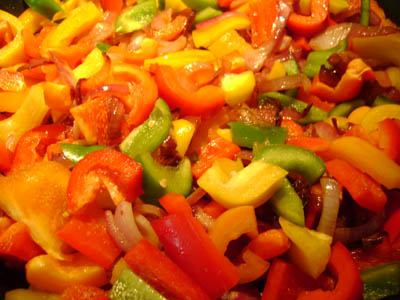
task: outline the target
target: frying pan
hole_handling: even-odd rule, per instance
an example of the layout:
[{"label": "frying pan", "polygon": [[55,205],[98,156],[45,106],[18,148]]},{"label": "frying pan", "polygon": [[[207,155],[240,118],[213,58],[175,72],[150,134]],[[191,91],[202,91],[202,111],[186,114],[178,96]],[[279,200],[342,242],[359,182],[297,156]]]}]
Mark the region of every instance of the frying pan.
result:
[{"label": "frying pan", "polygon": [[[28,286],[27,282],[26,282],[24,273],[17,270],[8,268],[0,261],[0,299],[4,299],[4,293],[8,290],[19,288],[27,288]],[[385,11],[386,15],[394,22],[400,26],[400,6],[398,0],[377,0],[378,2]],[[0,9],[5,10],[15,15],[18,15],[24,11],[27,7],[23,1],[24,0],[0,0]],[[386,298],[386,300],[398,300],[400,296],[394,296],[392,297]]]}]

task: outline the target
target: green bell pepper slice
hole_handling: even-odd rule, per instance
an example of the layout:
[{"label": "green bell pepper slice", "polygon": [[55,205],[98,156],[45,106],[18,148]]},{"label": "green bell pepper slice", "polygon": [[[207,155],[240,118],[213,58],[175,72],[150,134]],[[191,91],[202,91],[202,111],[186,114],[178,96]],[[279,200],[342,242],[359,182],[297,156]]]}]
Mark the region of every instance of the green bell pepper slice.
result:
[{"label": "green bell pepper slice", "polygon": [[63,11],[62,7],[55,1],[53,0],[24,0],[26,4],[36,12],[50,20],[52,20],[53,16],[58,12]]},{"label": "green bell pepper slice", "polygon": [[232,139],[234,143],[240,146],[252,149],[255,142],[261,143],[265,143],[267,141],[272,144],[282,144],[286,141],[287,130],[286,128],[270,126],[271,127],[260,127],[246,124],[242,122],[231,122],[227,124],[230,126],[232,134]]},{"label": "green bell pepper slice", "polygon": [[332,54],[341,52],[347,49],[347,42],[346,40],[342,40],[339,44],[339,45],[333,48],[325,50],[321,50],[313,51],[309,53],[307,58],[305,68],[304,66],[303,73],[308,77],[312,78],[317,74],[318,74],[322,65],[324,65],[329,68],[332,66],[327,62],[329,58]]},{"label": "green bell pepper slice", "polygon": [[57,144],[60,145],[62,149],[64,156],[68,159],[75,165],[84,157],[90,153],[107,148],[108,147],[98,145],[86,146],[74,144],[61,143]]},{"label": "green bell pepper slice", "polygon": [[384,264],[379,266],[364,270],[361,273],[361,277],[363,282],[364,288],[364,300],[369,300],[382,299],[388,296],[398,295],[400,292],[400,262],[391,262],[393,263]]},{"label": "green bell pepper slice", "polygon": [[365,101],[361,99],[357,99],[349,101],[343,102],[339,104],[332,109],[329,114],[329,117],[346,117],[355,109],[361,106],[366,105]]},{"label": "green bell pepper slice", "polygon": [[196,13],[194,23],[196,24],[203,21],[216,17],[222,14],[222,11],[209,6],[200,11]]},{"label": "green bell pepper slice", "polygon": [[324,173],[326,169],[324,161],[312,151],[291,145],[283,144],[282,145],[276,144],[270,144],[272,145],[267,145],[256,150],[253,157],[253,160],[257,160],[261,159],[268,163],[278,166],[290,172],[295,172],[301,175],[305,181],[309,184],[316,182]]},{"label": "green bell pepper slice", "polygon": [[361,9],[360,24],[366,26],[370,25],[369,24],[370,12],[370,0],[362,0],[361,3]]},{"label": "green bell pepper slice", "polygon": [[174,167],[170,166],[165,166],[160,164],[154,160],[149,152],[138,155],[135,159],[143,166],[143,186],[144,194],[140,197],[145,201],[158,205],[158,199],[169,192],[171,192],[188,196],[192,189],[192,176],[190,160],[186,157],[182,159],[178,166]]},{"label": "green bell pepper slice", "polygon": [[[288,75],[295,75],[300,74],[300,70],[296,60],[295,59],[291,59],[282,63],[284,67],[287,74]],[[285,90],[285,94],[291,97],[294,97],[294,99],[297,95],[298,90],[297,88],[293,88],[286,91]]]},{"label": "green bell pepper slice", "polygon": [[168,135],[172,122],[172,118],[169,106],[167,104],[164,100],[158,99],[148,119],[142,124],[132,130],[132,131],[124,140],[120,145],[120,151],[135,159],[140,154],[147,152],[151,153],[161,144]]},{"label": "green bell pepper slice", "polygon": [[[262,105],[266,98],[270,98],[279,100],[282,105],[286,107],[291,107],[295,109],[300,113],[307,108],[308,104],[302,101],[296,99],[284,94],[277,92],[270,92],[259,95],[258,100],[258,104]],[[311,123],[319,122],[324,120],[329,117],[329,113],[323,110],[316,107],[312,106],[310,110],[306,116],[301,119],[295,121],[298,123],[304,125]]]},{"label": "green bell pepper slice", "polygon": [[114,284],[109,294],[109,298],[113,300],[168,300],[163,296],[156,290],[150,285],[132,271],[129,269],[124,269],[121,273],[118,279]]},{"label": "green bell pepper slice", "polygon": [[382,105],[391,104],[398,104],[398,103],[382,95],[378,95],[374,101],[371,105],[373,107]]},{"label": "green bell pepper slice", "polygon": [[107,51],[111,46],[110,44],[102,43],[98,43],[97,42],[96,47],[104,53],[108,52]]},{"label": "green bell pepper slice", "polygon": [[115,22],[115,32],[128,33],[142,29],[146,26],[150,24],[154,16],[157,12],[157,4],[155,0],[145,0],[143,1],[139,1],[138,3],[122,13],[123,14],[119,15]]}]

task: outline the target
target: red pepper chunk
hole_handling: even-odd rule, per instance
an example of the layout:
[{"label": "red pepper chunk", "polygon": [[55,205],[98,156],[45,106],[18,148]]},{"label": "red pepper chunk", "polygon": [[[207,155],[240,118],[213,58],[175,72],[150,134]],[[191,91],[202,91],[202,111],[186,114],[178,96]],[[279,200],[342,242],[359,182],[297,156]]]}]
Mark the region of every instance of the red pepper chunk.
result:
[{"label": "red pepper chunk", "polygon": [[12,153],[6,147],[4,143],[0,143],[0,172],[4,172],[5,173],[9,171],[12,165],[13,157]]},{"label": "red pepper chunk", "polygon": [[126,254],[124,258],[128,265],[135,273],[169,299],[180,300],[206,300],[210,299],[200,286],[193,282],[191,278],[171,260],[166,256],[160,250],[145,239],[143,239],[138,243]]},{"label": "red pepper chunk", "polygon": [[104,10],[110,11],[118,13],[121,11],[124,3],[123,0],[101,0],[101,4]]},{"label": "red pepper chunk", "polygon": [[225,95],[223,90],[219,87],[212,85],[205,85],[196,90],[192,85],[187,86],[183,82],[179,75],[180,73],[173,69],[172,67],[164,65],[155,66],[155,77],[160,96],[167,102],[171,109],[180,109],[181,115],[201,115],[222,107],[225,103]]},{"label": "red pepper chunk", "polygon": [[142,168],[140,164],[128,156],[115,150],[107,149],[91,152],[79,162],[72,171],[67,190],[68,209],[72,214],[83,211],[86,206],[94,201],[98,192],[103,183],[109,191],[111,197],[116,205],[123,200],[132,202],[143,193],[142,184]]},{"label": "red pepper chunk", "polygon": [[383,149],[386,154],[399,165],[400,161],[400,121],[392,119],[386,119],[378,123],[379,139],[379,148]]},{"label": "red pepper chunk", "polygon": [[97,287],[76,284],[69,287],[64,291],[60,298],[60,300],[107,300],[111,299],[107,296],[107,292]]},{"label": "red pepper chunk", "polygon": [[330,259],[328,265],[329,270],[337,277],[337,281],[335,289],[331,291],[324,291],[320,289],[309,292],[304,292],[299,295],[298,300],[322,300],[320,299],[329,300],[358,300],[362,299],[363,289],[363,284],[359,270],[350,253],[342,243],[338,242],[333,246]]},{"label": "red pepper chunk", "polygon": [[207,234],[204,229],[200,228],[194,224],[193,217],[185,213],[175,213],[159,219],[153,222],[152,225],[164,247],[165,251],[169,258],[173,261],[202,287],[211,300],[218,298],[238,283],[241,276],[239,271],[224,255],[220,253]]},{"label": "red pepper chunk", "polygon": [[343,102],[355,98],[359,93],[364,83],[368,80],[374,79],[375,77],[373,70],[359,58],[358,58],[351,61],[348,65],[345,73],[340,80],[338,84],[334,88],[324,83],[320,79],[319,74],[316,75],[313,80],[311,89],[311,93],[319,97],[324,100],[331,102]]}]

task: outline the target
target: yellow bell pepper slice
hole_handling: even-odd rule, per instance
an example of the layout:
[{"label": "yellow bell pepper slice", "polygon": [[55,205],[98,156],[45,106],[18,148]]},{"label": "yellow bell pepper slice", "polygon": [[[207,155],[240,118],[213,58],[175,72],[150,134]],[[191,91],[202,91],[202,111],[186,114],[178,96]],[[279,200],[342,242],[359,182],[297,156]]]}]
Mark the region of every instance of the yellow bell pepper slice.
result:
[{"label": "yellow bell pepper slice", "polygon": [[287,173],[283,168],[266,163],[262,160],[251,162],[247,167],[237,171],[233,165],[237,163],[226,159],[218,159],[198,180],[198,185],[202,188],[216,201],[227,208],[231,208],[246,205],[250,205],[257,207],[266,202],[280,187]]},{"label": "yellow bell pepper slice", "polygon": [[228,128],[224,129],[220,128],[219,127],[216,131],[217,134],[227,140],[231,142],[232,142],[232,130]]},{"label": "yellow bell pepper slice", "polygon": [[204,47],[209,47],[213,43],[221,36],[225,33],[229,31],[234,29],[239,30],[248,28],[250,25],[249,19],[245,16],[233,16],[228,18],[227,18],[216,23],[204,29],[197,29],[192,31],[192,36],[194,44],[197,48]]},{"label": "yellow bell pepper slice", "polygon": [[393,87],[394,87],[398,90],[400,90],[400,68],[398,67],[388,67],[386,71],[389,78]]},{"label": "yellow bell pepper slice", "polygon": [[129,265],[128,265],[123,257],[121,257],[115,264],[113,268],[111,277],[110,282],[112,284],[114,284],[118,279],[124,269],[129,268]]},{"label": "yellow bell pepper slice", "polygon": [[22,90],[24,91],[12,92],[0,92],[0,111],[5,112],[10,112],[14,113],[20,108],[22,104],[25,100],[27,96],[27,90]]},{"label": "yellow bell pepper slice", "polygon": [[229,30],[221,36],[207,48],[217,57],[220,58],[225,56],[237,50],[241,55],[247,49],[251,49],[251,45],[245,41],[243,37],[238,34],[236,30]]},{"label": "yellow bell pepper slice", "polygon": [[72,104],[71,90],[69,86],[62,84],[47,81],[43,83],[44,94],[45,100],[46,105],[48,105],[50,109],[60,112],[68,113],[70,108],[71,108]]},{"label": "yellow bell pepper slice", "polygon": [[224,254],[227,248],[230,241],[235,240],[244,234],[247,234],[250,238],[254,238],[258,235],[257,220],[253,206],[240,206],[233,208],[229,209],[220,215],[211,226],[208,233],[211,239],[214,243],[219,251]]},{"label": "yellow bell pepper slice", "polygon": [[18,18],[4,11],[0,10],[0,21],[5,21],[10,25],[12,32],[14,36],[13,40],[6,45],[0,48],[0,67],[7,67],[12,66],[16,64],[24,62],[26,58],[24,50],[24,45],[21,33],[23,26]]},{"label": "yellow bell pepper slice", "polygon": [[174,120],[172,123],[172,127],[173,131],[172,134],[174,139],[177,145],[176,150],[182,158],[185,154],[188,148],[192,138],[195,131],[195,125],[187,120],[183,119],[177,119],[179,120]]},{"label": "yellow bell pepper slice", "polygon": [[29,284],[33,287],[43,291],[58,293],[62,293],[68,286],[79,284],[100,287],[104,285],[108,282],[108,278],[105,269],[99,266],[84,255],[78,253],[71,256],[69,261],[60,261],[49,255],[44,255],[36,256],[27,263],[26,267],[26,278]]},{"label": "yellow bell pepper slice", "polygon": [[169,8],[173,9],[174,12],[179,12],[183,10],[188,8],[188,6],[181,0],[165,0],[165,7],[166,9]]},{"label": "yellow bell pepper slice", "polygon": [[362,121],[365,116],[371,109],[371,107],[367,106],[361,106],[357,108],[350,113],[347,119],[349,123],[357,124],[361,124]]},{"label": "yellow bell pepper slice", "polygon": [[353,165],[353,166],[369,175],[374,179],[389,189],[400,188],[400,166],[392,160],[382,151],[376,148],[366,141],[357,137],[347,136],[345,137],[341,137],[331,142],[329,151],[330,155],[336,158],[342,159]]},{"label": "yellow bell pepper slice", "polygon": [[300,227],[281,217],[279,217],[279,222],[284,232],[292,242],[288,254],[292,262],[300,268],[304,272],[316,279],[325,269],[330,257],[332,237],[326,234],[311,230],[305,227]]},{"label": "yellow bell pepper slice", "polygon": [[48,22],[46,18],[42,16],[31,8],[27,8],[18,18],[22,25],[24,29],[27,29],[34,33],[38,32],[42,27],[42,23],[43,24]]},{"label": "yellow bell pepper slice", "polygon": [[388,118],[392,119],[396,119],[400,120],[400,105],[396,104],[384,104],[386,105],[382,105],[374,107],[366,113],[364,117],[361,122],[361,126],[368,132],[370,132],[378,128],[378,123]]},{"label": "yellow bell pepper slice", "polygon": [[286,75],[286,70],[284,66],[280,61],[276,60],[273,65],[270,71],[267,76],[267,79],[270,80],[278,78],[283,77]]},{"label": "yellow bell pepper slice", "polygon": [[69,46],[73,40],[75,38],[86,32],[98,22],[102,19],[102,13],[96,6],[93,2],[86,2],[81,6],[71,11],[71,13],[58,25],[47,35],[42,43],[42,50],[45,52],[41,54],[46,56],[48,49],[60,47]]},{"label": "yellow bell pepper slice", "polygon": [[14,144],[10,145],[10,150],[14,150],[15,144],[22,135],[29,130],[41,124],[48,111],[48,107],[45,103],[44,97],[43,86],[39,84],[31,87],[29,91],[26,99],[17,111],[17,112],[10,117],[4,120],[0,121],[0,142],[6,143],[8,138],[13,138]]},{"label": "yellow bell pepper slice", "polygon": [[216,61],[216,57],[208,50],[203,50],[196,49],[192,50],[187,50],[170,53],[165,55],[154,58],[144,60],[144,68],[148,70],[152,64],[156,64],[161,65],[167,65],[176,68],[182,67],[188,64],[195,62],[209,62],[213,63]]},{"label": "yellow bell pepper slice", "polygon": [[222,78],[221,83],[221,87],[225,93],[225,100],[227,104],[231,106],[235,106],[241,103],[245,102],[250,98],[256,85],[254,73],[251,71],[246,71],[239,74],[227,74]]},{"label": "yellow bell pepper slice", "polygon": [[98,73],[103,67],[105,64],[105,60],[103,54],[100,49],[96,48],[94,48],[87,56],[83,63],[78,66],[72,71],[74,76],[76,80],[78,80],[91,77]]},{"label": "yellow bell pepper slice", "polygon": [[62,296],[58,294],[56,294],[43,292],[29,289],[16,289],[10,291],[5,294],[5,296],[4,300],[27,300],[25,299],[34,300],[57,300]]}]

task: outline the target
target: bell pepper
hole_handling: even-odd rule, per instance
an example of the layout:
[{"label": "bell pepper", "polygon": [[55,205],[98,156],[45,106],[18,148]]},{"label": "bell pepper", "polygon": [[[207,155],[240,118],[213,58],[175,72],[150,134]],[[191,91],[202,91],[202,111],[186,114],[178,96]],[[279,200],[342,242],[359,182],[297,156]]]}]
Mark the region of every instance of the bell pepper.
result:
[{"label": "bell pepper", "polygon": [[58,259],[65,259],[66,255],[63,251],[65,244],[57,235],[58,230],[65,224],[68,216],[67,212],[66,191],[70,174],[69,170],[58,163],[52,162],[42,162],[34,164],[30,167],[17,171],[10,175],[5,177],[0,177],[0,207],[4,212],[15,220],[22,222],[28,226],[32,239],[48,253]]},{"label": "bell pepper", "polygon": [[[347,0],[329,0],[329,12],[335,15],[340,13],[349,8],[349,4]],[[310,15],[310,8],[311,0],[300,0],[299,3],[299,9],[301,14],[306,15]]]},{"label": "bell pepper", "polygon": [[70,255],[68,261],[60,261],[49,255],[48,254],[37,256],[29,261],[26,265],[26,279],[31,286],[42,291],[57,293],[61,293],[70,286],[76,284],[83,284],[100,287],[107,283],[107,276],[106,271],[84,255],[78,253]]},{"label": "bell pepper", "polygon": [[6,92],[20,92],[26,89],[26,84],[24,79],[24,75],[20,72],[19,72],[10,71],[2,69],[4,70],[0,70],[0,89]]},{"label": "bell pepper", "polygon": [[386,104],[384,105],[376,106],[369,110],[364,116],[361,121],[361,126],[369,133],[378,128],[378,123],[386,119],[395,119],[400,120],[400,104]]},{"label": "bell pepper", "polygon": [[336,300],[354,300],[361,299],[363,295],[363,285],[359,271],[350,253],[342,243],[338,242],[332,247],[332,252],[329,259],[328,268],[337,278],[337,281],[335,289],[331,291],[324,291],[320,289],[308,292],[304,292],[299,295],[298,300],[315,300],[319,299]]},{"label": "bell pepper", "polygon": [[74,76],[76,80],[79,80],[83,78],[88,78],[96,75],[103,67],[105,63],[105,60],[102,53],[99,48],[94,48],[88,55],[84,61],[77,67],[72,71]]},{"label": "bell pepper", "polygon": [[[296,99],[284,94],[276,92],[268,92],[258,96],[258,100],[259,104],[263,104],[266,98],[270,98],[279,100],[281,104],[285,107],[291,107],[301,113],[308,107],[308,104],[300,100]],[[314,106],[311,106],[311,108],[306,116],[302,118],[295,121],[300,124],[304,125],[321,121],[325,120],[328,116],[328,112],[325,111]]]},{"label": "bell pepper", "polygon": [[61,7],[56,1],[52,0],[24,0],[26,4],[41,15],[45,17],[50,20],[52,20],[53,16],[58,12],[62,11]]},{"label": "bell pepper", "polygon": [[284,232],[292,242],[288,254],[292,262],[300,268],[304,272],[314,278],[317,278],[325,269],[331,253],[331,249],[332,237],[326,234],[322,233],[303,227],[298,226],[279,216],[279,222]]},{"label": "bell pepper", "polygon": [[20,14],[18,18],[22,25],[24,29],[26,29],[33,33],[31,34],[38,32],[42,27],[42,25],[46,20],[47,19],[32,9],[28,8],[23,11],[22,14]]},{"label": "bell pepper", "polygon": [[67,114],[72,106],[72,101],[71,90],[69,86],[65,84],[61,84],[48,81],[44,81],[43,85],[45,101],[46,105],[48,105],[50,109],[59,111]]},{"label": "bell pepper", "polygon": [[190,90],[181,83],[181,79],[179,77],[179,73],[172,69],[172,67],[160,65],[156,68],[155,77],[159,90],[160,95],[168,104],[173,109],[179,108],[181,115],[201,115],[208,112],[213,111],[223,106],[225,102],[225,96],[223,91],[220,87],[212,85],[205,85],[194,91]]},{"label": "bell pepper", "polygon": [[400,208],[398,208],[389,216],[384,225],[384,229],[388,234],[388,238],[391,243],[394,243],[399,236],[400,234]]},{"label": "bell pepper", "polygon": [[195,125],[191,122],[187,120],[183,119],[173,120],[172,125],[173,133],[173,137],[177,145],[176,150],[182,158],[184,156],[188,148],[192,138],[195,131]]},{"label": "bell pepper", "polygon": [[307,183],[311,184],[317,181],[322,176],[326,169],[325,164],[321,158],[311,151],[296,146],[272,144],[260,148],[255,152],[253,160],[262,160],[268,163],[279,166],[289,172],[295,172],[300,174]]},{"label": "bell pepper", "polygon": [[362,121],[365,116],[371,109],[371,107],[366,105],[362,105],[364,106],[361,106],[352,111],[347,118],[348,122],[350,123],[357,124],[361,124]]},{"label": "bell pepper", "polygon": [[222,11],[209,6],[197,12],[195,16],[194,24],[216,17],[222,14]]},{"label": "bell pepper", "polygon": [[119,13],[122,9],[124,4],[123,0],[101,0],[101,4],[104,10]]},{"label": "bell pepper", "polygon": [[70,246],[78,251],[88,257],[102,267],[108,270],[111,268],[117,257],[121,254],[122,250],[116,245],[113,239],[108,232],[103,210],[97,204],[90,206],[90,209],[86,210],[84,214],[78,215],[73,215],[69,220],[58,232],[58,236]]},{"label": "bell pepper", "polygon": [[124,259],[133,271],[144,280],[150,284],[167,298],[170,299],[210,299],[207,295],[197,283],[191,278],[177,265],[160,250],[145,239],[143,239],[138,243],[125,255]]},{"label": "bell pepper", "polygon": [[84,300],[88,299],[95,300],[107,300],[111,299],[108,296],[108,292],[98,287],[85,285],[83,284],[74,284],[65,289],[59,300],[71,300],[80,299]]},{"label": "bell pepper", "polygon": [[197,181],[198,185],[206,191],[213,199],[227,208],[231,208],[244,205],[249,205],[257,207],[269,200],[274,193],[279,189],[287,172],[277,166],[261,161],[254,161],[244,168],[240,169],[235,162],[224,158],[216,161]]},{"label": "bell pepper", "polygon": [[270,229],[261,233],[256,237],[250,241],[247,247],[252,251],[259,256],[264,259],[271,259],[279,256],[289,250],[291,244],[288,238],[284,232],[280,229]]},{"label": "bell pepper", "polygon": [[0,20],[8,23],[12,30],[14,36],[11,42],[7,43],[7,44],[0,48],[0,67],[6,67],[14,65],[25,61],[24,45],[21,33],[23,27],[20,21],[14,16],[0,9]]},{"label": "bell pepper", "polygon": [[341,78],[338,84],[334,88],[324,83],[320,80],[319,74],[316,74],[313,80],[311,89],[311,93],[319,97],[324,100],[332,102],[341,102],[346,101],[352,99],[358,95],[363,85],[367,80],[371,80],[375,78],[375,76],[372,69],[360,59],[357,58],[351,61],[348,65],[346,71]]},{"label": "bell pepper", "polygon": [[331,142],[329,152],[332,157],[344,160],[361,171],[366,173],[379,183],[389,189],[400,188],[400,166],[394,162],[382,151],[376,148],[366,141],[358,137],[344,136]]},{"label": "bell pepper", "polygon": [[59,294],[50,293],[35,291],[37,290],[25,289],[21,289],[16,289],[9,291],[5,293],[5,300],[21,300],[25,299],[36,300],[59,300],[60,296]]},{"label": "bell pepper", "polygon": [[132,202],[143,193],[142,186],[142,168],[140,164],[128,156],[115,150],[105,149],[90,153],[77,163],[71,174],[68,186],[67,194],[68,206],[69,211],[74,214],[83,211],[90,203],[94,202],[97,194],[103,184],[107,188],[114,203],[116,205],[123,200]]},{"label": "bell pepper", "polygon": [[361,277],[363,282],[364,288],[363,296],[365,300],[381,299],[385,297],[397,295],[400,293],[400,266],[399,262],[394,262],[386,264],[381,265],[368,269],[361,271]]},{"label": "bell pepper", "polygon": [[173,12],[179,12],[183,11],[183,10],[188,8],[188,6],[181,0],[165,0],[165,9],[172,8]]},{"label": "bell pepper", "polygon": [[208,7],[214,8],[215,9],[219,8],[217,0],[183,0],[184,3],[190,8],[195,11],[200,11]]},{"label": "bell pepper", "polygon": [[193,41],[197,49],[198,48],[203,47],[207,48],[213,43],[221,36],[225,33],[233,29],[238,30],[249,28],[250,24],[249,18],[245,15],[233,15],[229,17],[218,21],[217,21],[211,25],[205,28],[197,29],[192,31],[192,35]]},{"label": "bell pepper", "polygon": [[304,66],[303,73],[307,76],[311,78],[318,74],[322,65],[324,65],[329,68],[331,66],[328,62],[328,58],[334,53],[338,53],[347,49],[347,42],[348,41],[344,40],[340,42],[339,41],[339,45],[333,48],[326,50],[319,50],[310,52],[307,57],[306,65]]},{"label": "bell pepper", "polygon": [[221,58],[237,50],[241,55],[246,50],[251,48],[251,47],[242,36],[240,36],[236,30],[229,30],[222,35],[211,44],[208,48],[216,57]]},{"label": "bell pepper", "polygon": [[0,110],[4,112],[8,112],[15,113],[20,107],[26,98],[27,96],[27,90],[23,90],[21,91],[4,91],[0,92]]},{"label": "bell pepper", "polygon": [[337,105],[330,111],[329,116],[330,117],[346,117],[355,109],[364,105],[365,105],[365,101],[361,99],[356,99],[344,102],[343,102]]},{"label": "bell pepper", "polygon": [[347,189],[352,197],[360,206],[376,212],[381,212],[387,201],[387,196],[379,184],[364,173],[358,170],[348,163],[338,159],[334,159],[326,162],[327,171],[332,176],[343,186]]},{"label": "bell pepper", "polygon": [[373,107],[382,105],[387,104],[394,104],[398,103],[394,101],[380,94],[379,94],[372,103],[371,106]]},{"label": "bell pepper", "polygon": [[241,274],[241,277],[238,284],[243,284],[251,282],[256,280],[266,273],[269,268],[270,264],[269,262],[263,259],[252,251],[246,247],[240,255],[240,259],[244,262],[237,264],[237,268]]},{"label": "bell pepper", "polygon": [[287,131],[285,128],[277,127],[269,126],[271,127],[260,127],[246,124],[242,122],[231,122],[227,124],[230,126],[232,133],[232,138],[234,143],[240,146],[252,149],[254,145],[254,143],[258,143],[262,144],[266,143],[271,144],[282,144],[285,142]]},{"label": "bell pepper", "polygon": [[172,123],[172,119],[170,110],[167,104],[162,99],[158,99],[155,104],[151,114],[145,122],[132,130],[130,134],[126,137],[120,145],[120,150],[127,155],[135,159],[140,154],[147,152],[151,153],[158,147],[167,136]]},{"label": "bell pepper", "polygon": [[361,0],[361,7],[360,24],[366,26],[370,25],[369,24],[370,14],[370,0]]},{"label": "bell pepper", "polygon": [[246,71],[239,74],[226,74],[222,77],[221,82],[221,87],[225,94],[225,100],[228,105],[233,106],[243,103],[250,99],[251,96],[255,87],[255,79],[253,71]]},{"label": "bell pepper", "polygon": [[1,143],[0,144],[0,172],[5,173],[6,173],[10,170],[12,163],[13,159],[13,155],[11,151],[8,150],[5,144]]},{"label": "bell pepper", "polygon": [[66,127],[62,125],[50,124],[52,125],[42,125],[35,128],[31,130],[24,134],[18,142],[15,149],[14,153],[14,157],[11,169],[11,172],[25,167],[34,164],[34,163],[42,160],[46,152],[46,148],[50,145],[55,143],[60,140],[65,138]]},{"label": "bell pepper", "polygon": [[143,299],[166,300],[167,299],[154,289],[154,288],[141,278],[129,269],[124,269],[118,279],[114,284],[109,294],[109,298],[113,300],[126,299],[133,299],[136,297],[140,297]]},{"label": "bell pepper", "polygon": [[104,146],[96,145],[88,146],[84,146],[76,144],[72,144],[60,143],[57,145],[60,145],[62,149],[63,155],[67,158],[75,165],[87,155],[93,152],[100,150],[106,149],[106,147]]},{"label": "bell pepper", "polygon": [[297,34],[307,36],[313,36],[324,28],[326,23],[325,21],[328,17],[329,13],[329,0],[311,0],[310,11],[311,9],[311,15],[307,16],[302,15],[295,12],[291,13],[288,20],[287,27],[292,31]]},{"label": "bell pepper", "polygon": [[183,213],[174,213],[156,220],[152,222],[152,226],[158,235],[168,257],[193,279],[206,293],[210,299],[216,299],[237,284],[240,278],[240,273],[228,259],[220,253],[201,225],[191,214]]},{"label": "bell pepper", "polygon": [[140,1],[128,9],[124,11],[120,14],[115,22],[115,31],[122,33],[129,33],[134,31],[139,30],[150,24],[153,18],[157,11],[157,4],[155,0],[146,0],[144,1]]}]

